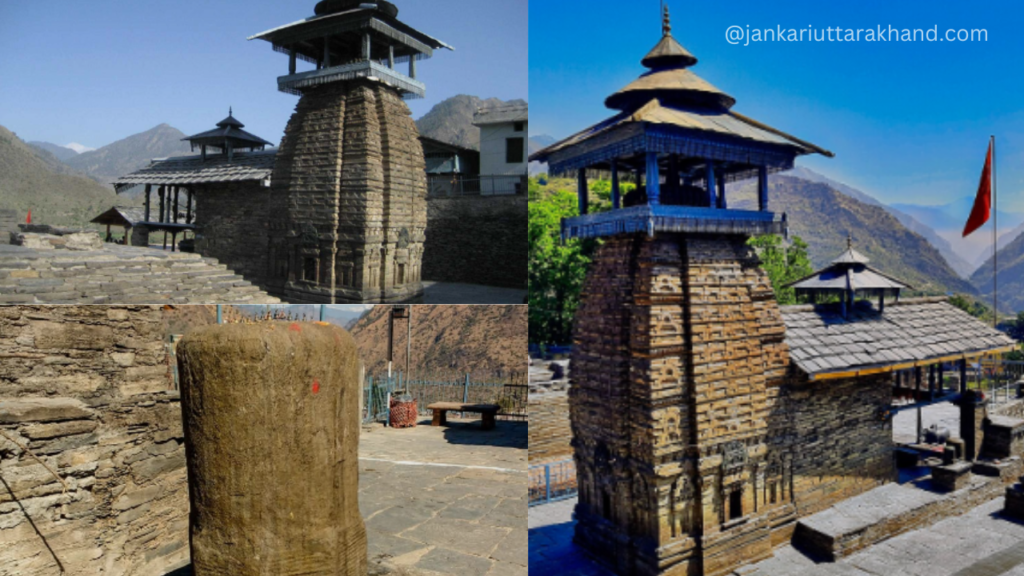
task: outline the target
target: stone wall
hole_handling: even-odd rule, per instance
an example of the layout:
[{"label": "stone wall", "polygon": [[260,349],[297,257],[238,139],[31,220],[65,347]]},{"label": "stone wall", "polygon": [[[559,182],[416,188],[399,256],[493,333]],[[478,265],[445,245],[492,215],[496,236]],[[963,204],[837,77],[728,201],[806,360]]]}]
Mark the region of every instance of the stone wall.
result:
[{"label": "stone wall", "polygon": [[215,258],[234,272],[257,286],[266,287],[267,267],[270,188],[261,186],[259,182],[246,182],[197,188],[195,192],[197,237],[194,250],[203,256]]},{"label": "stone wall", "polygon": [[525,232],[528,224],[528,197],[524,194],[511,196],[432,197],[427,200],[428,225],[423,260],[423,277],[427,280],[489,285],[525,289],[527,285],[528,238]]},{"label": "stone wall", "polygon": [[0,212],[0,238],[7,238],[11,232],[20,232],[18,225],[22,220],[17,210],[2,209]]},{"label": "stone wall", "polygon": [[[896,471],[893,457],[892,418],[882,418],[883,411],[892,404],[892,378],[888,374],[812,382],[802,375],[795,375],[769,384],[768,444],[770,459],[791,460],[791,477],[789,481],[796,518],[813,514],[841,501],[896,479]],[[779,528],[789,532],[792,527],[782,524]]]},{"label": "stone wall", "polygon": [[0,576],[49,576],[61,573],[60,566],[68,575],[156,575],[188,557],[188,498],[179,397],[170,377],[162,314],[159,307],[19,307],[0,307],[0,430],[44,460],[67,483],[67,490],[40,464],[11,441],[0,435]]},{"label": "stone wall", "polygon": [[530,384],[528,404],[529,423],[529,465],[573,459],[573,449],[571,444],[572,436],[569,418],[568,393],[568,382],[548,382],[541,385]]}]

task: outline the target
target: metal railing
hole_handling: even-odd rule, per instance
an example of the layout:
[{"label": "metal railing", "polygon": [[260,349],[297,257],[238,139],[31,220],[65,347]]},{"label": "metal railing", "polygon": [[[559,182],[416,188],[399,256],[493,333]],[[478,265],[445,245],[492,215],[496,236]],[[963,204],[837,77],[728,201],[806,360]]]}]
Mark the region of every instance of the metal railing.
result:
[{"label": "metal railing", "polygon": [[446,197],[500,195],[509,195],[526,194],[528,177],[524,175],[466,176],[458,175],[436,175],[428,174],[428,193],[430,197]]},{"label": "metal railing", "polygon": [[498,404],[501,408],[497,417],[505,419],[525,420],[527,416],[527,387],[522,374],[503,375],[488,377],[475,377],[469,374],[439,378],[407,378],[401,373],[396,373],[391,376],[366,376],[363,387],[364,404],[362,418],[365,423],[388,420],[388,397],[397,390],[403,390],[416,400],[418,413],[425,415],[430,413],[427,406],[436,402],[457,402]]},{"label": "metal railing", "polygon": [[533,506],[567,499],[577,495],[576,465],[573,459],[543,464],[528,467],[529,489],[529,506]]}]

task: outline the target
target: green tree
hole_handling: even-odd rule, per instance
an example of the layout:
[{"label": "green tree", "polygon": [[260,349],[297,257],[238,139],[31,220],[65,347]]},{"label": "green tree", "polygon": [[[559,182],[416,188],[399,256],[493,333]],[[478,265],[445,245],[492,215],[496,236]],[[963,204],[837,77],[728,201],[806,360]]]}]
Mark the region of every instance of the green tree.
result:
[{"label": "green tree", "polygon": [[962,294],[956,294],[949,298],[949,303],[963,310],[987,324],[991,324],[993,317],[991,309],[969,296]]},{"label": "green tree", "polygon": [[571,342],[573,316],[578,305],[580,292],[590,260],[589,254],[593,243],[573,239],[563,243],[560,238],[561,219],[578,215],[577,194],[564,190],[556,190],[529,203],[529,341],[536,344],[562,344]]},{"label": "green tree", "polygon": [[781,236],[768,234],[751,238],[748,242],[756,251],[761,260],[762,266],[768,275],[774,291],[777,302],[781,305],[796,304],[797,299],[794,288],[783,288],[784,285],[809,275],[814,272],[808,256],[808,244],[798,237],[794,237],[787,247]]}]

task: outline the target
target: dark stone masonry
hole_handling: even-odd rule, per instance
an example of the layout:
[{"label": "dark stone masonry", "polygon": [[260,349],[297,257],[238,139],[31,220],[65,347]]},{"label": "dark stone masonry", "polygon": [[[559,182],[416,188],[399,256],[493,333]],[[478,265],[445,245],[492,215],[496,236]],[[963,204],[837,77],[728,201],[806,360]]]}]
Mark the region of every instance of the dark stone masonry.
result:
[{"label": "dark stone masonry", "polygon": [[288,125],[275,163],[269,207],[269,266],[268,291],[291,302],[392,302],[413,299],[422,293],[421,268],[425,230],[427,226],[425,161],[415,122],[399,93],[387,85],[370,81],[351,81],[324,85],[304,92]]},{"label": "dark stone masonry", "polygon": [[526,195],[508,196],[474,196],[431,198],[427,201],[428,224],[423,261],[423,276],[425,280],[489,285],[513,288],[527,288],[528,246],[527,230],[528,222],[528,200]]}]

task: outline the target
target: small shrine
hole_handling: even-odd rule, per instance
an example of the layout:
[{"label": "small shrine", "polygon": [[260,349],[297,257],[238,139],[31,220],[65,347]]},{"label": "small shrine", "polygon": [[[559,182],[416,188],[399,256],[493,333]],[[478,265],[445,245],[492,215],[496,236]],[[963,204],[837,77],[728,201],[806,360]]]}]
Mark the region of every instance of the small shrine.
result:
[{"label": "small shrine", "polygon": [[836,299],[841,303],[843,317],[847,317],[857,298],[877,298],[878,311],[884,311],[886,296],[898,300],[902,289],[912,289],[911,286],[869,266],[867,257],[853,249],[852,238],[848,237],[846,250],[827,267],[799,280],[786,285],[787,288],[794,288],[798,297],[803,297],[814,303],[823,299]]},{"label": "small shrine", "polygon": [[262,151],[267,146],[273,146],[273,144],[261,138],[243,130],[244,124],[233,117],[233,111],[229,106],[229,116],[217,123],[214,129],[182,139],[189,142],[194,153],[198,148],[201,152],[202,160],[206,161],[207,149],[211,148],[218,150],[232,161],[235,150],[246,151]]}]

